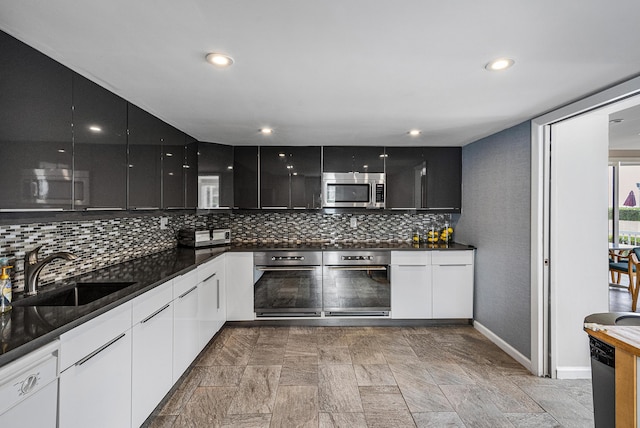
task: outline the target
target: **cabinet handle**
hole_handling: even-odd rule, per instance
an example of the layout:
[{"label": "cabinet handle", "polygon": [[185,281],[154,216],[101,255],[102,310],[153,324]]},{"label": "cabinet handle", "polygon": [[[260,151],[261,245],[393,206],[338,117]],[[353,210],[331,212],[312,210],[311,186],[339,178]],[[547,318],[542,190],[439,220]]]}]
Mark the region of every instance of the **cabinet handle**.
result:
[{"label": "cabinet handle", "polygon": [[447,264],[445,265],[439,265],[437,266],[444,267],[454,267],[467,266],[470,264]]},{"label": "cabinet handle", "polygon": [[166,305],[155,312],[139,322],[142,324],[147,322],[154,317],[165,310],[170,306],[170,304],[166,304]]},{"label": "cabinet handle", "polygon": [[220,281],[218,278],[217,283],[217,298],[216,296],[217,302],[217,309],[220,309]]},{"label": "cabinet handle", "polygon": [[177,298],[182,298],[189,294],[196,289],[197,289],[198,286],[197,285],[188,290],[184,293]]},{"label": "cabinet handle", "polygon": [[79,366],[85,363],[92,358],[101,352],[121,339],[126,335],[126,333],[122,333],[122,334],[112,340],[96,350],[87,356],[75,363],[75,366]]},{"label": "cabinet handle", "polygon": [[213,273],[213,274],[206,278],[203,282],[204,283],[208,281],[215,276],[216,276],[217,273]]}]

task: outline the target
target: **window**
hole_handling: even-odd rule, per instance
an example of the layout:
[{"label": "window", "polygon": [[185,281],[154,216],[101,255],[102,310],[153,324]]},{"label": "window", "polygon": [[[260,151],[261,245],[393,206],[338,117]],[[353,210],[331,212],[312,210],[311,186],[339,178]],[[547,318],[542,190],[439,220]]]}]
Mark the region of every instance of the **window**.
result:
[{"label": "window", "polygon": [[610,242],[614,242],[633,245],[640,245],[640,162],[616,162],[609,165],[609,226]]},{"label": "window", "polygon": [[205,209],[218,208],[220,205],[220,175],[209,175],[207,176],[198,176],[198,207]]}]

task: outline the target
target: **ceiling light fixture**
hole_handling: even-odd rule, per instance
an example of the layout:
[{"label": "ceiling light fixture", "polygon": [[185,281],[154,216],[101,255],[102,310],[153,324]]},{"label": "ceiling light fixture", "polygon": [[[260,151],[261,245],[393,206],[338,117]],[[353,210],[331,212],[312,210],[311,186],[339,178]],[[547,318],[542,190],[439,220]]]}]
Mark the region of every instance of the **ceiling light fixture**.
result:
[{"label": "ceiling light fixture", "polygon": [[407,132],[411,136],[419,136],[421,133],[421,131],[416,129],[413,129]]},{"label": "ceiling light fixture", "polygon": [[261,128],[259,131],[263,134],[268,135],[273,133],[273,129],[269,128]]},{"label": "ceiling light fixture", "polygon": [[500,71],[505,70],[513,66],[515,62],[513,59],[507,58],[500,58],[491,61],[485,65],[485,69],[489,71]]},{"label": "ceiling light fixture", "polygon": [[235,61],[229,56],[225,54],[213,52],[207,54],[206,57],[207,62],[217,67],[221,68],[225,68],[231,66]]}]

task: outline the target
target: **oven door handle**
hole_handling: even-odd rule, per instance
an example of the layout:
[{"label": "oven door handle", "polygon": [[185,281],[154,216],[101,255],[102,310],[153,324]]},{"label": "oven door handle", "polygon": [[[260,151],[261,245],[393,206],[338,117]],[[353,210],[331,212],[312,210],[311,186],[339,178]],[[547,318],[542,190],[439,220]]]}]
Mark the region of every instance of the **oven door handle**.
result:
[{"label": "oven door handle", "polygon": [[330,270],[343,271],[384,271],[388,269],[388,267],[386,266],[327,266]]},{"label": "oven door handle", "polygon": [[310,266],[306,267],[302,266],[298,267],[289,267],[285,266],[279,267],[270,267],[258,266],[260,267],[256,267],[256,270],[267,272],[272,271],[312,271],[318,268],[320,267],[318,266]]}]

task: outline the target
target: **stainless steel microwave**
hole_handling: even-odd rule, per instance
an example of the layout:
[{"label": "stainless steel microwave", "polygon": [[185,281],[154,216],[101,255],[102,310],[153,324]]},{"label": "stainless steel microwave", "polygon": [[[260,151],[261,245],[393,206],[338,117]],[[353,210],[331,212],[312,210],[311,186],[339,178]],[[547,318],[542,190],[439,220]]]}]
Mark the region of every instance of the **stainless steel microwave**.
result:
[{"label": "stainless steel microwave", "polygon": [[380,208],[385,208],[385,173],[362,173],[352,172],[350,173],[323,173],[322,178],[322,197],[323,207],[332,208],[367,208],[371,209]]},{"label": "stainless steel microwave", "polygon": [[74,205],[79,206],[87,206],[90,202],[89,171],[73,171],[70,169],[26,169],[22,171],[22,203],[37,205],[60,204],[70,204],[73,198]]}]

